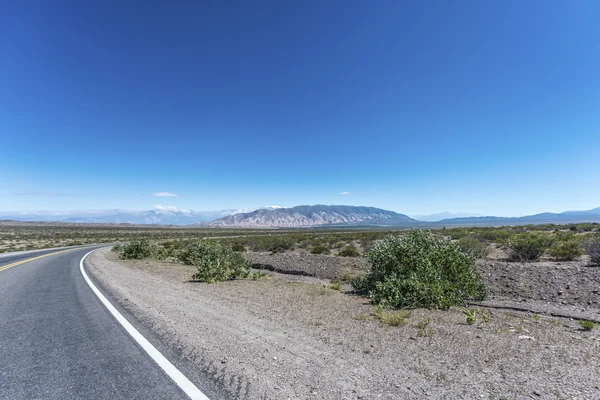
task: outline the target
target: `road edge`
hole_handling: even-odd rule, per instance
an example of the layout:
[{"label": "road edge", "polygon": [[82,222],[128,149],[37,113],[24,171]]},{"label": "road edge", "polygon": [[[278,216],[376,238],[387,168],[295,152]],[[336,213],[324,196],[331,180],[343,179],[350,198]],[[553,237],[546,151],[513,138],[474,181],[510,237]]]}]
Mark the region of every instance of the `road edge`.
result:
[{"label": "road edge", "polygon": [[80,271],[85,281],[106,308],[128,333],[138,344],[156,363],[181,389],[190,399],[197,400],[208,400],[210,399],[180,371],[130,323],[126,319],[110,302],[93,283],[85,271],[84,265],[84,260],[92,253],[99,249],[94,249],[84,255],[80,261]]}]

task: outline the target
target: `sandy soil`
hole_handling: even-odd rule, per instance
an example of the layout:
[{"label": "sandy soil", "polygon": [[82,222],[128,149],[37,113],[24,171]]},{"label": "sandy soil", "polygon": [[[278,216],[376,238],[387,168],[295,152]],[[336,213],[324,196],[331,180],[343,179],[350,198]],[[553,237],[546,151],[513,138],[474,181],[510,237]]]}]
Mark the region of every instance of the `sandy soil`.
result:
[{"label": "sandy soil", "polygon": [[[440,311],[414,310],[404,325],[396,326],[384,325],[373,316],[373,308],[365,299],[325,287],[328,281],[315,277],[293,276],[272,272],[260,281],[242,280],[210,285],[188,281],[194,268],[181,265],[151,261],[117,260],[116,255],[105,249],[92,254],[87,267],[113,297],[141,322],[154,330],[171,346],[184,350],[185,356],[213,377],[235,399],[454,399],[458,398],[475,399],[600,399],[600,330],[582,331],[575,320],[498,309],[480,308],[476,325],[467,325],[461,310]],[[593,312],[598,309],[597,296],[564,296],[575,304],[557,304],[539,299],[536,291],[544,292],[545,280],[539,280],[539,287],[530,286],[530,298],[513,295],[514,288],[502,287],[503,278],[499,277],[491,300],[556,306],[567,312],[575,306],[579,312]],[[590,277],[567,270],[571,287],[560,294],[600,286],[597,272]],[[527,275],[538,280],[534,271],[516,276],[509,270],[505,273],[517,279],[517,289]],[[496,262],[492,268],[502,271]]]}]

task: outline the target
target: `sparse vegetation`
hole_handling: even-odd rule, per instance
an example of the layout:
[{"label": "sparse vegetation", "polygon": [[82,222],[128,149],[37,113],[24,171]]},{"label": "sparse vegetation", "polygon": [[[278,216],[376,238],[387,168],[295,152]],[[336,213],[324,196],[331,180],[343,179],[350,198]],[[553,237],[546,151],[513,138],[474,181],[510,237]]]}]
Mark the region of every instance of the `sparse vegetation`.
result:
[{"label": "sparse vegetation", "polygon": [[352,245],[348,245],[341,249],[337,255],[343,257],[360,257],[360,253],[356,247]]},{"label": "sparse vegetation", "polygon": [[246,250],[245,246],[243,244],[239,243],[233,243],[231,247],[233,251],[238,252],[245,252]]},{"label": "sparse vegetation", "polygon": [[408,321],[406,321],[411,315],[411,310],[388,310],[379,304],[375,308],[374,315],[381,323],[392,326],[398,326],[403,325]]},{"label": "sparse vegetation", "polygon": [[592,264],[600,265],[600,235],[598,234],[589,237],[583,240],[583,247],[585,250],[586,254],[590,257]]},{"label": "sparse vegetation", "polygon": [[581,243],[575,235],[571,233],[561,233],[556,233],[554,241],[549,249],[549,255],[556,260],[561,261],[569,261],[577,259],[584,253]]},{"label": "sparse vegetation", "polygon": [[398,308],[423,307],[446,309],[454,305],[461,305],[468,299],[483,299],[486,295],[486,291],[479,275],[475,269],[475,258],[470,254],[464,253],[457,244],[444,237],[437,236],[430,232],[414,230],[403,236],[390,236],[365,255],[372,264],[371,271],[365,276],[354,281],[354,287],[360,293],[367,295],[376,303]]},{"label": "sparse vegetation", "polygon": [[329,247],[322,245],[316,245],[310,250],[311,254],[322,254],[326,255],[330,254],[330,250]]},{"label": "sparse vegetation", "polygon": [[464,309],[463,312],[464,316],[465,314],[467,324],[471,325],[475,323],[476,321],[476,313],[474,309]]},{"label": "sparse vegetation", "polygon": [[414,325],[418,330],[417,335],[419,337],[429,337],[433,336],[434,330],[434,329],[429,326],[430,324],[430,318],[428,317],[423,317],[419,322]]},{"label": "sparse vegetation", "polygon": [[458,244],[462,251],[468,253],[472,254],[475,258],[485,258],[489,255],[490,251],[489,243],[484,239],[474,236],[466,236],[458,239]]},{"label": "sparse vegetation", "polygon": [[585,320],[580,320],[579,323],[580,326],[583,330],[590,331],[595,328],[595,324],[593,321]]},{"label": "sparse vegetation", "polygon": [[543,233],[533,232],[526,232],[513,235],[506,240],[506,246],[511,252],[510,257],[516,261],[536,261],[549,249],[553,242],[551,237]]}]

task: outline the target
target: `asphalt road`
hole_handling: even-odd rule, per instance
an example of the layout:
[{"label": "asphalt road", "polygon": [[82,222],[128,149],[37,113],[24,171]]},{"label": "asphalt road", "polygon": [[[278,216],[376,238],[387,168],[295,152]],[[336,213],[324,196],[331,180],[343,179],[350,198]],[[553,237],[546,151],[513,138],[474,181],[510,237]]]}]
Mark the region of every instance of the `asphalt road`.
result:
[{"label": "asphalt road", "polygon": [[79,268],[80,259],[94,247],[85,247],[71,250],[33,260],[4,269],[3,267],[56,251],[52,250],[25,254],[3,255],[0,259],[0,399],[14,400],[23,399],[183,399],[189,398],[147,354],[107,310],[82,277]]}]

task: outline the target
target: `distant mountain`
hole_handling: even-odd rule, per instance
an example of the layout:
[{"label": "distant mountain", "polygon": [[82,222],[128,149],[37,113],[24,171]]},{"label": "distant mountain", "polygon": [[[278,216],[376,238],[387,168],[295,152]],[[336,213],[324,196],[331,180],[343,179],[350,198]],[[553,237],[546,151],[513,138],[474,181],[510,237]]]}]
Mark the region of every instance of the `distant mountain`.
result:
[{"label": "distant mountain", "polygon": [[447,226],[485,226],[518,225],[550,223],[560,224],[586,222],[600,222],[600,208],[583,211],[568,211],[560,213],[543,213],[521,217],[472,216],[434,220],[449,213],[433,214],[419,220],[395,212],[372,207],[341,206],[329,206],[321,205],[284,208],[277,206],[266,206],[255,209],[228,209],[213,211],[192,211],[169,206],[156,205],[154,209],[141,211],[116,209],[106,210],[68,211],[0,212],[0,220],[31,222],[98,223],[103,224],[124,223],[140,225],[148,224],[165,225],[198,225],[217,227],[285,228],[335,226],[376,226],[433,228]]},{"label": "distant mountain", "polygon": [[406,227],[419,225],[419,222],[403,214],[372,207],[365,207],[334,205],[330,206],[324,205],[317,205],[311,206],[305,205],[291,208],[281,208],[273,210],[261,209],[248,213],[241,213],[221,218],[211,222],[208,226],[219,227],[275,228],[288,228],[330,226],[402,226]]},{"label": "distant mountain", "polygon": [[499,217],[489,216],[479,217],[457,218],[447,219],[430,223],[430,225],[441,226],[489,226],[512,225],[540,224],[547,223],[562,224],[569,223],[592,222],[600,222],[600,207],[584,211],[568,211],[560,213],[543,213],[520,217]]},{"label": "distant mountain", "polygon": [[410,217],[417,220],[421,221],[430,222],[440,221],[446,219],[463,218],[472,217],[476,217],[481,216],[480,214],[464,213],[455,213],[444,212],[440,213],[426,215],[411,215]]},{"label": "distant mountain", "polygon": [[[191,225],[209,222],[222,217],[232,215],[254,209],[229,209],[214,211],[195,211],[180,209],[170,206],[165,206],[157,205],[154,209],[142,211],[136,210],[123,210],[119,209],[105,210],[67,211],[61,212],[45,211],[23,212],[0,213],[0,220],[30,221],[51,222],[86,223],[117,223],[140,224],[175,225]],[[279,206],[266,206],[259,209],[274,209]]]}]

